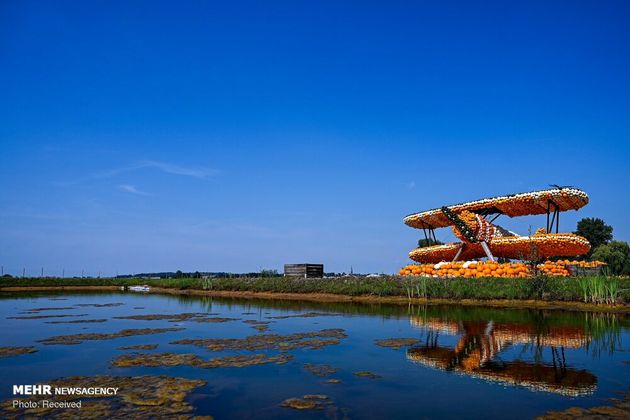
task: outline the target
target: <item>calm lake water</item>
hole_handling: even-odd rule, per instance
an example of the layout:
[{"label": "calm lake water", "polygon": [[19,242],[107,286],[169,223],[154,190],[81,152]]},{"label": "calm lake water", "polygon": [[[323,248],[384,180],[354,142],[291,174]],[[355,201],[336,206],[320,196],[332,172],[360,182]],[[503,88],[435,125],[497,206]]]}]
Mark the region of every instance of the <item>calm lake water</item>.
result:
[{"label": "calm lake water", "polygon": [[[550,410],[606,404],[608,399],[627,392],[630,384],[630,355],[626,349],[630,335],[630,318],[621,315],[535,310],[506,310],[452,306],[408,306],[330,304],[278,301],[240,300],[130,293],[86,293],[80,294],[2,294],[0,302],[1,346],[35,346],[38,352],[0,359],[0,399],[12,400],[12,384],[48,383],[54,379],[76,375],[164,375],[205,380],[207,384],[194,389],[187,397],[197,415],[211,415],[218,418],[531,418]],[[116,367],[111,364],[117,356],[165,352],[193,354],[205,360],[226,356],[288,353],[293,357],[287,363],[205,369],[198,366]],[[172,343],[184,339],[242,338],[262,334],[284,335],[320,331],[326,329],[343,329],[347,336],[322,346],[256,350],[226,348],[213,351],[197,345]],[[139,328],[183,328],[177,331],[100,340],[86,340],[78,344],[45,344],[37,341],[54,336],[87,333],[110,333]],[[329,396],[321,410],[301,411],[279,406],[285,399],[319,393]],[[115,319],[124,316],[194,313],[199,317],[234,318],[223,322],[197,322],[195,318],[145,319]],[[396,348],[378,346],[374,340],[404,337],[418,339],[418,344]],[[304,364],[329,365],[337,369],[336,373],[316,375],[305,368]],[[157,344],[156,350],[120,350],[121,346]],[[50,323],[94,319],[106,319],[98,323]],[[375,378],[355,376],[355,372],[368,371],[379,376]],[[14,319],[14,317],[43,316],[47,318]],[[269,326],[266,332],[252,328],[262,325]],[[328,379],[340,379],[340,384],[327,383]],[[246,323],[249,319],[270,324]]]}]

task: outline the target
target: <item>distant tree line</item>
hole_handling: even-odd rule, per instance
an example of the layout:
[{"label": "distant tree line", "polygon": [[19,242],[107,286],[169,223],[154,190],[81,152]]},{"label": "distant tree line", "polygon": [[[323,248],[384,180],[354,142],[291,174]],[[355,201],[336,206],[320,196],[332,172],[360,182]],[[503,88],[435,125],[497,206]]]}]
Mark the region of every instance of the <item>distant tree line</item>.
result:
[{"label": "distant tree line", "polygon": [[630,275],[630,245],[624,241],[613,240],[613,227],[605,223],[602,219],[596,218],[584,218],[579,221],[577,225],[577,229],[574,233],[584,237],[589,240],[592,249],[584,257],[585,259],[602,261],[607,264],[606,268],[611,274],[620,275]]},{"label": "distant tree line", "polygon": [[180,270],[173,272],[152,272],[128,274],[116,276],[119,278],[180,278],[234,278],[257,277],[278,277],[283,276],[274,269],[262,269],[261,271],[244,273],[218,272],[201,272],[197,271],[193,272],[184,272]]}]

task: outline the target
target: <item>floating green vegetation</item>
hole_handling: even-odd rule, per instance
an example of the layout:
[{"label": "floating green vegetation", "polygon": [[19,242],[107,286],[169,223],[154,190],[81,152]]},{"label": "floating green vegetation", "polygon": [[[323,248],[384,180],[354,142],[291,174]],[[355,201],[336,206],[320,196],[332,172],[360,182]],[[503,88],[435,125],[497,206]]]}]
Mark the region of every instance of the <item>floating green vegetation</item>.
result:
[{"label": "floating green vegetation", "polygon": [[335,378],[331,378],[331,379],[326,380],[326,383],[331,384],[340,384],[343,382],[340,380]]},{"label": "floating green vegetation", "polygon": [[255,329],[260,332],[264,332],[268,330],[270,322],[272,321],[264,321],[250,320],[246,320],[242,322],[249,324]]},{"label": "floating green vegetation", "polygon": [[79,344],[84,341],[89,340],[106,340],[129,336],[146,335],[184,330],[184,328],[158,328],[156,329],[147,328],[143,329],[127,329],[114,333],[86,333],[55,336],[37,341],[45,345],[68,345]]},{"label": "floating green vegetation", "polygon": [[58,318],[73,317],[77,317],[86,316],[89,314],[64,314],[62,315],[39,315],[25,316],[7,317],[7,319],[20,319],[22,320],[33,319]]},{"label": "floating green vegetation", "polygon": [[264,318],[271,319],[278,319],[299,318],[311,318],[315,317],[332,316],[340,316],[343,314],[327,313],[313,312],[309,312],[307,313],[292,315],[269,316],[268,316]]},{"label": "floating green vegetation", "polygon": [[245,323],[253,325],[267,325],[271,323],[273,321],[267,321],[249,320],[244,320],[243,323]]},{"label": "floating green vegetation", "polygon": [[208,323],[219,323],[240,320],[236,318],[231,318],[209,317],[207,313],[182,313],[180,314],[158,314],[136,315],[114,317],[114,319],[141,320],[149,321],[150,320],[167,320],[170,322],[179,322],[188,321]]},{"label": "floating green vegetation", "polygon": [[283,401],[280,405],[283,407],[291,408],[299,410],[323,409],[325,404],[329,405],[333,403],[329,401],[329,397],[327,395],[319,394],[308,394],[300,398],[290,398]]},{"label": "floating green vegetation", "polygon": [[171,344],[182,344],[193,345],[203,347],[213,351],[236,350],[288,350],[302,348],[318,349],[326,346],[339,344],[340,340],[347,337],[343,329],[325,329],[319,331],[303,333],[298,333],[286,335],[270,334],[253,335],[240,339],[185,339],[172,342]]},{"label": "floating green vegetation", "polygon": [[17,400],[22,402],[43,400],[56,401],[60,402],[82,400],[80,414],[66,408],[48,408],[40,404],[35,408],[25,408],[21,409],[13,408],[13,400],[4,401],[0,409],[0,417],[10,419],[35,418],[69,418],[76,417],[97,419],[104,418],[191,418],[193,414],[193,408],[186,400],[187,395],[195,388],[205,385],[206,381],[164,376],[99,376],[87,377],[78,376],[59,379],[48,383],[53,387],[85,388],[106,387],[118,388],[117,394],[112,396],[94,395],[57,395],[31,396],[26,400]]},{"label": "floating green vegetation", "polygon": [[421,340],[414,338],[390,338],[386,339],[379,339],[375,340],[375,344],[379,346],[386,347],[394,348],[395,349],[399,349],[404,346],[412,346],[418,344]]},{"label": "floating green vegetation", "polygon": [[589,408],[577,407],[572,407],[565,410],[556,412],[552,411],[548,412],[541,416],[537,417],[537,420],[560,420],[583,419],[612,419],[625,420],[630,418],[630,393],[627,393],[622,400],[618,399],[611,399],[611,405],[599,406]]},{"label": "floating green vegetation", "polygon": [[40,308],[34,308],[26,309],[24,313],[28,312],[29,313],[45,311],[69,310],[71,310],[78,309],[75,307],[42,307]]},{"label": "floating green vegetation", "polygon": [[120,350],[153,350],[157,348],[159,344],[143,344],[139,345],[135,345],[125,346],[119,347]]},{"label": "floating green vegetation", "polygon": [[372,379],[379,379],[383,377],[379,375],[369,371],[360,371],[354,373],[355,376],[367,378]]},{"label": "floating green vegetation", "polygon": [[107,321],[107,319],[84,319],[80,320],[60,321],[48,321],[44,323],[51,324],[69,324],[90,323],[102,323]]},{"label": "floating green vegetation", "polygon": [[324,364],[317,365],[317,364],[307,363],[303,365],[304,369],[317,376],[328,376],[337,372],[338,369],[330,365]]},{"label": "floating green vegetation", "polygon": [[31,346],[27,347],[14,347],[8,346],[10,347],[0,347],[0,358],[10,357],[37,352],[38,350]]},{"label": "floating green vegetation", "polygon": [[240,318],[217,317],[208,317],[206,318],[196,318],[191,320],[191,321],[201,323],[221,323],[240,320]]},{"label": "floating green vegetation", "polygon": [[291,408],[299,410],[304,410],[321,409],[323,408],[321,403],[317,401],[313,400],[307,400],[299,398],[290,398],[283,401],[280,405],[283,407]]},{"label": "floating green vegetation", "polygon": [[126,305],[123,303],[106,303],[102,304],[94,303],[86,303],[82,304],[77,304],[73,306],[82,307],[114,307]]},{"label": "floating green vegetation", "polygon": [[151,320],[168,320],[172,322],[176,322],[189,320],[193,318],[198,317],[204,316],[204,314],[196,313],[182,313],[180,314],[156,314],[136,315],[122,316],[112,317],[115,319],[138,320],[142,320],[146,321]]},{"label": "floating green vegetation", "polygon": [[210,368],[243,367],[273,363],[278,364],[284,364],[293,359],[291,355],[284,353],[273,356],[269,356],[265,354],[259,354],[243,356],[229,356],[205,360],[194,354],[164,353],[151,353],[149,354],[138,354],[122,355],[116,358],[112,363],[115,367],[134,367],[138,366],[151,367],[170,367],[183,365],[209,369]]},{"label": "floating green vegetation", "polygon": [[269,326],[268,325],[264,325],[260,324],[262,325],[253,325],[252,328],[253,328],[262,333],[262,332],[266,332],[269,328]]}]

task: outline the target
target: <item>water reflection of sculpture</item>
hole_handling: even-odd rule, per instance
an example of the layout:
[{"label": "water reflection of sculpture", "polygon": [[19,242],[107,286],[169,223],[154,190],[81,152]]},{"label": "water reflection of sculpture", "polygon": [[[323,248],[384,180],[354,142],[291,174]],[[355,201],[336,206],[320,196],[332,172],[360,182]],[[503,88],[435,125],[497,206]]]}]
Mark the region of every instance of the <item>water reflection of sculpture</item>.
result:
[{"label": "water reflection of sculpture", "polygon": [[[461,373],[486,380],[527,387],[531,389],[574,396],[589,394],[596,390],[597,378],[590,372],[567,367],[564,348],[580,348],[585,346],[587,339],[582,329],[570,326],[548,327],[544,332],[536,331],[534,326],[523,324],[496,324],[491,321],[463,321],[459,322],[439,319],[411,317],[412,325],[429,329],[425,345],[412,348],[407,351],[407,359],[432,367]],[[538,349],[550,346],[552,355],[551,363],[534,362],[518,360],[510,361],[496,361],[496,355],[513,344],[532,345]],[[462,334],[454,348],[438,345],[439,332],[451,335]]]}]

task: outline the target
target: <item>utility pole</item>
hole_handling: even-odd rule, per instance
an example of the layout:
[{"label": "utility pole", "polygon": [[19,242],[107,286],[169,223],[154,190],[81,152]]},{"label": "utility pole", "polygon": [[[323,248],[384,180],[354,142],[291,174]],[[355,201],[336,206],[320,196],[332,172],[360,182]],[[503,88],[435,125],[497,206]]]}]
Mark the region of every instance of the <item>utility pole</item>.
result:
[{"label": "utility pole", "polygon": [[82,269],[81,276],[82,279],[84,276],[84,269]]},{"label": "utility pole", "polygon": [[23,268],[22,277],[23,279],[25,276],[25,268]]},{"label": "utility pole", "polygon": [[65,278],[65,268],[63,268],[62,271],[62,278]]},{"label": "utility pole", "polygon": [[2,264],[1,269],[1,275],[4,275],[4,268]]},{"label": "utility pole", "polygon": [[43,267],[42,266],[41,271],[40,278],[42,278],[43,277],[44,271]]}]

